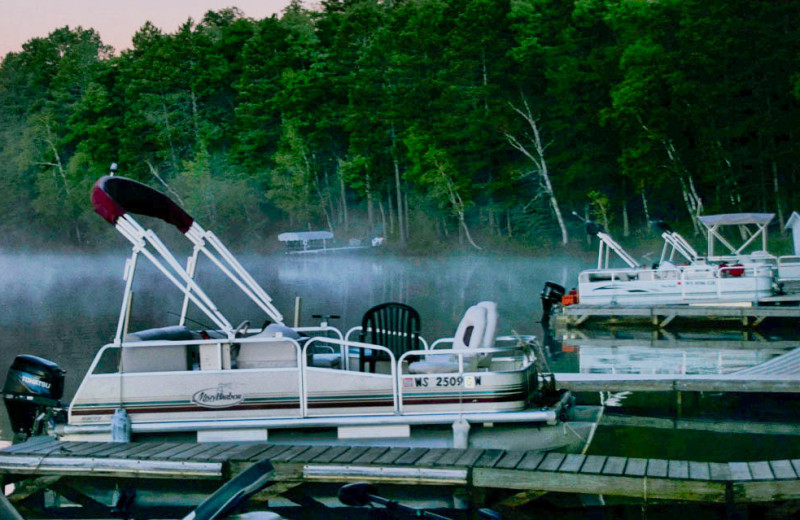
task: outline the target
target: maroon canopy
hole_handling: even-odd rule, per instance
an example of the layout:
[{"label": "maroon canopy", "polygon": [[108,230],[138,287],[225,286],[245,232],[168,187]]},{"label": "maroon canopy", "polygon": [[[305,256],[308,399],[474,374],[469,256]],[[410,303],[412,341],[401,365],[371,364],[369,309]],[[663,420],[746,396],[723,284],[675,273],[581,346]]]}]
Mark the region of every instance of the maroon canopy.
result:
[{"label": "maroon canopy", "polygon": [[186,233],[194,222],[193,218],[164,194],[142,183],[122,177],[104,176],[96,182],[91,192],[91,202],[96,212],[112,225],[116,223],[118,218],[128,212],[154,217],[176,226],[182,233]]}]

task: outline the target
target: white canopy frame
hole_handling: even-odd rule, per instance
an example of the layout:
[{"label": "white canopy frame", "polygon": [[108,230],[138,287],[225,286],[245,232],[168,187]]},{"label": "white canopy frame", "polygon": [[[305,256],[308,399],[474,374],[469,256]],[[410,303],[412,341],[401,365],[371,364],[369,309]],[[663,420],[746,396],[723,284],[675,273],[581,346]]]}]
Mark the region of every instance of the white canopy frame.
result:
[{"label": "white canopy frame", "polygon": [[[185,295],[178,325],[185,325],[190,301],[194,304],[230,339],[234,339],[236,332],[229,321],[194,279],[198,261],[201,252],[228,278],[248,296],[274,323],[283,324],[283,316],[272,303],[270,296],[253,278],[215,234],[204,229],[177,205],[163,194],[138,182],[118,177],[105,177],[99,180],[92,192],[92,201],[96,211],[114,226],[133,246],[131,257],[126,263],[124,277],[126,285],[115,338],[115,344],[121,344],[130,318],[134,276],[139,255],[143,255],[174,285]],[[194,245],[193,252],[183,267],[154,231],[144,228],[132,217],[131,212],[153,216],[176,226]]]},{"label": "white canopy frame", "polygon": [[660,262],[668,261],[673,262],[676,252],[685,258],[690,263],[696,263],[700,257],[699,253],[690,245],[683,236],[676,232],[672,231],[666,231],[661,234],[664,241]]},{"label": "white canopy frame", "polygon": [[[741,257],[744,251],[759,238],[761,239],[761,251],[767,251],[767,229],[774,217],[774,213],[737,213],[733,214],[708,215],[699,217],[700,222],[708,229],[708,260],[725,260],[729,257]],[[730,243],[720,232],[720,228],[726,226],[738,226],[750,235],[738,248]],[[714,250],[715,242],[719,242],[729,250],[729,255],[715,255]]]},{"label": "white canopy frame", "polygon": [[602,231],[596,231],[596,235],[600,241],[599,243],[598,258],[598,269],[608,269],[610,254],[612,250],[631,268],[635,268],[639,267],[639,263],[635,261],[629,253],[609,235]]}]

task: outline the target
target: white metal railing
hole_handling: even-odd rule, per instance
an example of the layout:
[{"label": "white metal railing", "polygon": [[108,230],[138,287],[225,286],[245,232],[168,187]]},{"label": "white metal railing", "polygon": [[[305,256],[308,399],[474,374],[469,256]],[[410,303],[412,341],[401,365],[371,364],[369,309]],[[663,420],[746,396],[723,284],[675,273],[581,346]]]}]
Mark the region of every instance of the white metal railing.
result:
[{"label": "white metal railing", "polygon": [[777,258],[777,276],[780,281],[795,281],[800,280],[800,256],[794,255],[787,255]]},{"label": "white metal railing", "polygon": [[[399,409],[398,404],[398,388],[397,365],[394,354],[387,348],[379,345],[334,339],[330,338],[321,338],[315,337],[306,342],[303,348],[302,371],[304,380],[308,368],[307,361],[307,355],[308,349],[318,343],[329,343],[338,344],[340,348],[340,355],[345,356],[349,353],[349,348],[366,348],[385,352],[389,358],[389,364],[391,372],[387,375],[391,378],[393,401],[393,409],[396,413]],[[308,393],[305,390],[301,396],[301,400],[307,408]],[[386,376],[386,374],[369,374],[377,377]]]},{"label": "white metal railing", "polygon": [[[355,340],[350,339],[354,334],[363,330],[363,326],[356,326],[349,329],[344,336],[344,340],[351,342]],[[406,337],[407,333],[392,330],[386,331],[382,329],[376,329],[383,332],[387,332],[392,335]],[[420,335],[418,335],[418,340],[423,345],[423,349],[427,350],[430,348],[428,343],[426,339]],[[350,370],[349,360],[350,362],[350,353],[349,351],[346,357],[346,369]]]},{"label": "white metal railing", "polygon": [[[739,264],[722,266],[710,264],[679,266],[669,269],[611,269],[585,270],[579,274],[579,284],[607,282],[648,282],[662,280],[674,280],[680,282],[680,293],[682,298],[691,299],[694,295],[691,286],[684,282],[704,280],[714,280],[714,291],[719,296],[724,295],[726,288],[726,281],[741,279],[773,278],[775,274],[773,267],[768,264],[756,263],[758,264]],[[758,288],[755,288],[753,296],[757,296]],[[797,266],[800,270],[800,261]],[[702,291],[706,294],[710,291]]]},{"label": "white metal railing", "polygon": [[520,356],[521,362],[518,370],[526,370],[534,361],[533,354],[526,344],[518,345],[506,348],[479,348],[439,349],[434,353],[435,345],[439,345],[453,338],[448,338],[444,341],[438,340],[434,342],[429,350],[417,350],[404,352],[397,361],[397,391],[398,413],[403,413],[403,397],[404,387],[401,383],[404,376],[423,377],[436,374],[419,374],[408,372],[404,372],[403,368],[406,364],[407,359],[412,356],[426,357],[430,356],[441,357],[450,356],[451,359],[455,358],[457,365],[457,371],[443,373],[450,377],[461,378],[461,383],[452,387],[463,390],[465,383],[464,375],[475,372],[475,370],[465,370],[465,357],[470,363],[475,356],[492,359],[496,354],[515,354]]}]

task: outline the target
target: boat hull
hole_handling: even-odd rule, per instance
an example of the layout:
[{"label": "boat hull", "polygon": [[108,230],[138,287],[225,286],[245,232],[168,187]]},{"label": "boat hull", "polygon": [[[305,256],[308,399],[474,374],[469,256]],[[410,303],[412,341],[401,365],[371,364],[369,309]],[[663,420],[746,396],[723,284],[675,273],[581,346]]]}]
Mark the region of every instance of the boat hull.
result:
[{"label": "boat hull", "polygon": [[646,306],[672,304],[747,303],[754,303],[773,295],[773,278],[769,270],[765,269],[749,276],[731,277],[719,277],[715,271],[698,272],[695,276],[688,273],[671,272],[669,278],[652,270],[641,270],[619,271],[598,270],[586,271],[579,276],[578,295],[579,302],[584,305],[637,305]]}]

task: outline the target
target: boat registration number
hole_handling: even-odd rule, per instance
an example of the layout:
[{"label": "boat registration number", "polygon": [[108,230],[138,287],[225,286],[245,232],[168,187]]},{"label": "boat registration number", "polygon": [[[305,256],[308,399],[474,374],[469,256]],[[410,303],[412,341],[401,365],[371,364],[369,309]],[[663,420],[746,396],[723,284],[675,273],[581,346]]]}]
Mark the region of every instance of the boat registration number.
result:
[{"label": "boat registration number", "polygon": [[406,388],[449,387],[458,387],[462,386],[466,388],[473,388],[481,385],[481,376],[428,376],[406,377],[403,381],[403,386]]}]

